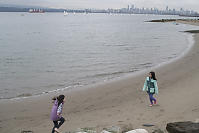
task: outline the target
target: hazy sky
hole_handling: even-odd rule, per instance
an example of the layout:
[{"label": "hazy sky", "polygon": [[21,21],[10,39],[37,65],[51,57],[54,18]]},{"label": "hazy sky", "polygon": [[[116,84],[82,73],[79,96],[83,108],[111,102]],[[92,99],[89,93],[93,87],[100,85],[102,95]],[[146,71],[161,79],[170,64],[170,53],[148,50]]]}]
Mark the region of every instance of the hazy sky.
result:
[{"label": "hazy sky", "polygon": [[155,7],[163,9],[168,5],[170,8],[174,8],[178,9],[181,7],[187,9],[191,9],[199,12],[199,0],[0,0],[0,4],[10,4],[29,5],[40,6],[58,8],[96,8],[101,9],[114,8],[118,8],[127,7],[128,4],[133,4],[137,7],[148,7],[152,8]]}]

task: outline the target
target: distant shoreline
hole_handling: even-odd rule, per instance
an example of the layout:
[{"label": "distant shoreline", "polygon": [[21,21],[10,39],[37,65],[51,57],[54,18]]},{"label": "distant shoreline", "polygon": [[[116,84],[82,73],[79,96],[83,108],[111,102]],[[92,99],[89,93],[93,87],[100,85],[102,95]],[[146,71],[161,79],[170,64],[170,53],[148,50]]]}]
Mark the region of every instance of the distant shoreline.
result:
[{"label": "distant shoreline", "polygon": [[199,18],[195,18],[197,19],[161,19],[146,21],[147,22],[177,22],[181,23],[190,24],[191,22],[191,25],[194,25],[194,23],[198,25],[199,25],[198,22],[199,24]]},{"label": "distant shoreline", "polygon": [[[168,16],[180,16],[182,15],[174,14],[159,14],[143,13],[124,13],[126,12],[120,13],[114,13],[102,11],[103,12],[98,11],[100,12],[87,12],[84,10],[73,10],[69,11],[66,12],[70,13],[82,13],[97,14],[124,14],[135,15],[133,14],[137,15],[135,14],[140,15],[153,15]],[[7,13],[5,12],[9,13],[14,12],[12,13],[16,12],[17,14],[17,12],[21,13],[19,12],[24,13],[29,13],[29,9],[31,8],[27,8],[24,10],[25,9],[16,10],[18,11],[14,10],[7,10],[9,11],[3,10],[4,11],[0,10],[0,13]],[[67,10],[62,9],[58,10],[60,9],[53,9],[51,10],[45,10],[46,13],[61,13]],[[195,16],[194,14],[194,16],[188,15],[183,15],[183,17],[199,17],[199,15]]]},{"label": "distant shoreline", "polygon": [[[176,24],[181,23],[185,24],[189,24],[197,26],[199,26],[199,18],[197,19],[163,19],[155,20],[145,21],[148,22],[159,22],[163,23],[170,22],[176,22]],[[199,30],[188,30],[186,31],[183,32],[194,33],[199,33]]]},{"label": "distant shoreline", "polygon": [[40,9],[45,12],[63,12],[65,11],[69,13],[97,13],[114,14],[143,14],[160,15],[171,15],[175,16],[175,15],[179,16],[188,17],[199,17],[199,13],[196,12],[192,13],[190,11],[188,12],[183,12],[175,10],[173,11],[162,10],[154,9],[151,8],[150,10],[146,8],[141,9],[137,8],[131,8],[111,9],[59,9],[53,8],[35,7],[14,7],[4,6],[0,6],[0,12],[29,12],[30,9],[34,9],[38,10]]},{"label": "distant shoreline", "polygon": [[[147,22],[157,23],[161,23],[174,22],[177,26],[179,23],[192,25],[199,26],[199,18],[195,18],[197,19],[161,19],[146,21]],[[187,30],[189,31],[185,31],[183,32],[195,33],[199,33],[199,30]]]}]

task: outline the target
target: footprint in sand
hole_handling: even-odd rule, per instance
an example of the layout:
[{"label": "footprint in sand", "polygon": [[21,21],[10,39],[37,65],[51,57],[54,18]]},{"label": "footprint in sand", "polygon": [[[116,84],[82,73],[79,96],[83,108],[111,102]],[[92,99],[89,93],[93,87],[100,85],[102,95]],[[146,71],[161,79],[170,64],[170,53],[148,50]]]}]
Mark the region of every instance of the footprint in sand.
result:
[{"label": "footprint in sand", "polygon": [[161,115],[163,114],[158,114],[154,116],[157,118],[163,116]]},{"label": "footprint in sand", "polygon": [[110,117],[113,115],[109,114],[106,116]]},{"label": "footprint in sand", "polygon": [[195,121],[195,123],[199,123],[199,119],[198,117]]},{"label": "footprint in sand", "polygon": [[199,112],[199,108],[196,108],[191,111],[195,112]]},{"label": "footprint in sand", "polygon": [[141,97],[140,99],[139,97],[140,103],[144,103],[144,102]]},{"label": "footprint in sand", "polygon": [[144,103],[143,99],[142,101],[141,99],[140,103]]},{"label": "footprint in sand", "polygon": [[160,109],[160,112],[165,112],[165,110],[164,109]]}]

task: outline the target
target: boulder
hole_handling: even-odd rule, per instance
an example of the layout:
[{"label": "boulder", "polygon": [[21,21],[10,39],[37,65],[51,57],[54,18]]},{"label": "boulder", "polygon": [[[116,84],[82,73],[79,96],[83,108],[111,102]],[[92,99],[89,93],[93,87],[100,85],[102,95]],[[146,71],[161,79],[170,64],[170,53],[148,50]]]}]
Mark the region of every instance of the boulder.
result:
[{"label": "boulder", "polygon": [[134,129],[136,130],[132,130],[125,133],[148,133],[148,131],[144,129]]},{"label": "boulder", "polygon": [[194,123],[190,121],[185,121],[187,122],[179,122],[169,123],[167,124],[166,129],[169,133],[199,133],[199,123]]}]

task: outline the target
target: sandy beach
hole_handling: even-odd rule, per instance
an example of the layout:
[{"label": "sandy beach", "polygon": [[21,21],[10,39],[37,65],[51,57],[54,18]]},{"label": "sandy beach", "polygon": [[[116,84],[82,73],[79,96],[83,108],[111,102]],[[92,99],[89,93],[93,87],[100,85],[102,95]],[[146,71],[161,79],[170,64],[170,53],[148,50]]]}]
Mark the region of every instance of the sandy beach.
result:
[{"label": "sandy beach", "polygon": [[[100,131],[102,128],[114,125],[119,126],[129,125],[132,128],[144,128],[151,132],[155,128],[159,128],[165,131],[166,124],[169,122],[182,121],[195,121],[199,119],[199,106],[198,97],[199,91],[198,87],[199,71],[199,64],[198,60],[199,56],[199,34],[194,34],[195,43],[188,53],[181,58],[175,61],[152,70],[156,72],[158,81],[159,90],[159,94],[157,95],[158,105],[151,107],[148,106],[149,102],[147,94],[142,89],[145,78],[148,74],[148,71],[104,84],[93,86],[76,91],[61,92],[67,96],[67,100],[64,106],[63,115],[67,120],[60,129],[63,132],[76,130],[78,128],[93,127]],[[46,95],[17,100],[0,100],[0,133],[19,133],[23,130],[26,131],[30,130],[36,133],[50,133],[53,125],[49,118],[52,105],[51,99],[53,96],[59,94],[46,94]],[[153,127],[143,127],[142,124],[151,124],[156,125]]]}]

